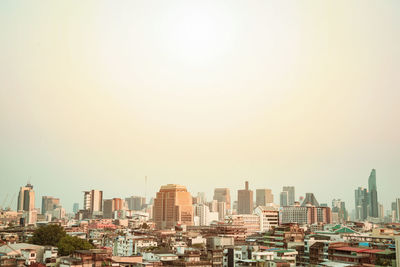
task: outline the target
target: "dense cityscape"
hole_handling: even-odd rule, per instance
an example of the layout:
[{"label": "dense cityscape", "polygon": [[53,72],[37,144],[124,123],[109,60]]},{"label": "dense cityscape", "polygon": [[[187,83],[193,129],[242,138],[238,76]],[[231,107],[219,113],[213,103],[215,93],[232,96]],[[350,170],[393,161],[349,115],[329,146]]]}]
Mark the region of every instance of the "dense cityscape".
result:
[{"label": "dense cityscape", "polygon": [[379,204],[376,171],[372,169],[368,181],[368,188],[360,187],[354,190],[355,204],[351,217],[344,201],[334,198],[330,204],[320,203],[311,192],[297,198],[295,186],[283,186],[277,200],[268,188],[252,190],[248,182],[244,182],[244,188],[237,191],[237,200],[232,200],[229,188],[215,188],[212,200],[207,200],[205,193],[200,192],[193,196],[184,185],[169,184],[161,186],[155,197],[148,202],[144,196],[134,196],[123,198],[103,199],[103,191],[91,190],[83,192],[82,201],[73,204],[73,213],[69,214],[60,204],[60,198],[43,195],[41,208],[35,207],[35,187],[30,183],[21,187],[18,193],[16,210],[11,206],[13,201],[3,200],[0,218],[0,266],[195,266],[395,266],[398,253],[396,243],[400,234],[400,197],[393,202],[389,213],[385,214],[383,205]]},{"label": "dense cityscape", "polygon": [[269,1],[167,0],[57,0],[0,0],[0,267],[159,267],[163,266],[226,267],[345,267],[400,266],[400,0]]}]

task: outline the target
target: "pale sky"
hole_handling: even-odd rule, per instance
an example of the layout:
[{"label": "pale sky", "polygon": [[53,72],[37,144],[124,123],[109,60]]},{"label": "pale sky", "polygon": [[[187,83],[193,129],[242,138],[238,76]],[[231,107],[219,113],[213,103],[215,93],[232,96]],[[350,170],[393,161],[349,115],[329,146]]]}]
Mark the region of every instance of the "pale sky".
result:
[{"label": "pale sky", "polygon": [[34,186],[37,198],[36,206],[40,208],[42,195],[58,196],[67,210],[72,210],[72,202],[79,202],[82,208],[83,190],[97,189],[104,190],[104,198],[144,195],[144,177],[148,176],[147,197],[153,197],[161,185],[169,183],[184,184],[192,194],[203,190],[211,200],[214,187],[230,187],[235,200],[236,190],[244,187],[244,181],[249,180],[251,189],[272,188],[277,203],[283,185],[295,185],[297,196],[313,191],[319,202],[330,204],[333,198],[345,199],[348,210],[354,209],[354,190],[359,186],[366,186],[371,168],[377,169],[378,200],[389,210],[391,201],[400,195],[400,1],[219,1],[213,0],[191,1],[30,1],[2,0],[0,7],[0,206],[6,197],[6,205],[14,195],[14,209],[18,191],[29,179]]}]

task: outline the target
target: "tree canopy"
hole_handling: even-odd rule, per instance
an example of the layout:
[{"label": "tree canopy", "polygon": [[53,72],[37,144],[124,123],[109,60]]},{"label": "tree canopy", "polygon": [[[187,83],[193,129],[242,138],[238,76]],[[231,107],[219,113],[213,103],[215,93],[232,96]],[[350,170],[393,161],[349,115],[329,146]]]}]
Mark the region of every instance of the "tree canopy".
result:
[{"label": "tree canopy", "polygon": [[62,227],[58,225],[45,225],[47,226],[42,226],[35,230],[32,237],[30,242],[34,244],[46,246],[46,245],[50,246],[54,246],[58,247],[58,251],[59,255],[63,256],[70,255],[73,251],[78,250],[90,249],[94,247],[87,241],[83,239],[77,237],[73,237],[66,234],[66,233]]},{"label": "tree canopy", "polygon": [[35,230],[31,239],[31,243],[39,245],[43,245],[56,246],[62,237],[66,236],[66,233],[62,227],[58,225],[53,224],[49,224],[51,225],[41,226]]},{"label": "tree canopy", "polygon": [[73,251],[78,250],[85,250],[93,248],[93,247],[89,242],[85,240],[80,238],[67,235],[65,237],[61,238],[61,239],[58,243],[58,251],[59,255],[63,256],[70,255]]}]

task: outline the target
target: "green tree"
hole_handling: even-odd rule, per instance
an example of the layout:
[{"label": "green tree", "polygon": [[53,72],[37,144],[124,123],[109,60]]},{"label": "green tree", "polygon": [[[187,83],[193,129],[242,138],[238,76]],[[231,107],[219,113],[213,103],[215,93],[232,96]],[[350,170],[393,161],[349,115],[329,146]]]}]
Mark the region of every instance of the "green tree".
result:
[{"label": "green tree", "polygon": [[66,233],[62,227],[58,225],[50,224],[51,225],[42,226],[35,230],[31,239],[30,242],[34,244],[41,245],[57,246],[58,242],[64,237],[66,236]]},{"label": "green tree", "polygon": [[57,246],[59,255],[64,256],[70,255],[73,251],[78,250],[85,250],[92,249],[93,247],[89,242],[85,240],[80,238],[67,235],[62,238],[59,241]]}]

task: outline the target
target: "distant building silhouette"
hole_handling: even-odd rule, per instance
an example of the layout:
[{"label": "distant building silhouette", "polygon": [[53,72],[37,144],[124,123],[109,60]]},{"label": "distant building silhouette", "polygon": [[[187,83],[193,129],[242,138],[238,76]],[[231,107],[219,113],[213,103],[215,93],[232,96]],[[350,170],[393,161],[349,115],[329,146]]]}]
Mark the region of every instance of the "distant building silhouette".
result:
[{"label": "distant building silhouette", "polygon": [[284,186],[282,190],[283,191],[287,191],[288,193],[288,205],[290,206],[294,205],[295,199],[295,187],[293,186]]},{"label": "distant building silhouette", "polygon": [[238,214],[252,214],[253,210],[253,191],[251,190],[249,190],[249,185],[247,180],[245,183],[245,189],[238,190]]},{"label": "distant building silhouette", "polygon": [[288,203],[289,203],[288,198],[288,192],[286,191],[282,191],[280,194],[280,206],[282,207],[289,206]]},{"label": "distant building silhouette", "polygon": [[273,203],[273,195],[271,189],[257,189],[256,192],[256,206],[265,206],[266,204]]},{"label": "distant building silhouette", "polygon": [[30,183],[26,183],[28,184],[24,187],[21,187],[19,192],[18,199],[17,210],[20,211],[31,211],[35,209],[35,193],[33,189],[33,185],[30,184]]},{"label": "distant building silhouette", "polygon": [[231,204],[230,189],[228,188],[215,188],[214,193],[213,199],[218,201],[219,202],[225,202],[226,204],[226,209],[229,210],[231,209]]},{"label": "distant building silhouette", "polygon": [[379,217],[378,198],[377,194],[376,177],[376,170],[374,169],[372,169],[368,181],[369,201],[369,216],[371,217],[375,217],[375,218]]}]

